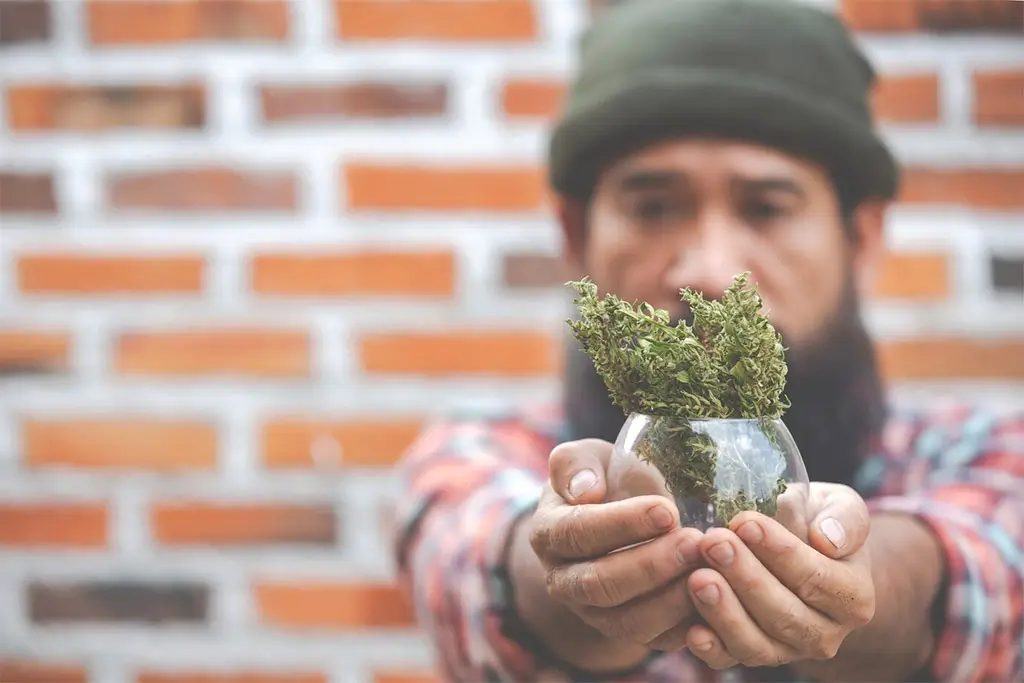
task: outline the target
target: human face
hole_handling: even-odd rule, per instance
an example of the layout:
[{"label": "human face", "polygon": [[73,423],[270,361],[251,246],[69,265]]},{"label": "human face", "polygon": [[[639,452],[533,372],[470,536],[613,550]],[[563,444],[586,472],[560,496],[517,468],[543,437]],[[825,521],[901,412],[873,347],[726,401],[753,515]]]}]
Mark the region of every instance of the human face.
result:
[{"label": "human face", "polygon": [[[862,203],[844,218],[826,171],[811,163],[760,146],[716,141],[672,141],[638,151],[610,166],[600,177],[588,207],[571,202],[560,205],[569,261],[575,276],[589,275],[600,288],[630,301],[647,301],[681,318],[688,313],[679,300],[679,288],[692,287],[710,298],[720,296],[738,272],[751,271],[771,320],[787,348],[787,395],[793,404],[784,417],[814,480],[851,483],[865,452],[884,419],[884,397],[870,339],[859,316],[859,298],[871,288],[881,246],[883,205]],[[612,404],[591,363],[571,343],[567,345],[566,413],[575,436],[614,440],[622,423],[621,410]]]},{"label": "human face", "polygon": [[828,174],[818,165],[763,146],[719,140],[672,140],[644,148],[613,163],[600,175],[589,206],[581,212],[563,211],[570,259],[605,292],[612,292],[627,300],[646,301],[679,316],[686,313],[678,298],[681,287],[692,287],[710,298],[720,296],[738,272],[751,271],[771,320],[790,346],[814,345],[838,313],[851,278],[863,289],[869,288],[881,241],[881,212],[869,204],[860,208],[850,222],[853,234],[843,225],[842,213]]}]

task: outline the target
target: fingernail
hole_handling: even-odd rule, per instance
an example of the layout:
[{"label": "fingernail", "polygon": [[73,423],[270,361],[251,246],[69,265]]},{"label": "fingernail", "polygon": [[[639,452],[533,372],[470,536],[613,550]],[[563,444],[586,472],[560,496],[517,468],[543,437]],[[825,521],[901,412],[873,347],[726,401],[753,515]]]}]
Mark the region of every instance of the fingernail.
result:
[{"label": "fingernail", "polygon": [[823,534],[836,548],[841,550],[846,545],[846,536],[845,531],[839,521],[832,517],[824,519],[819,525]]},{"label": "fingernail", "polygon": [[715,605],[719,601],[720,593],[716,585],[709,585],[696,592],[696,597],[703,603],[709,605]]},{"label": "fingernail", "polygon": [[756,522],[752,521],[748,521],[738,528],[737,534],[745,543],[752,544],[757,544],[761,542],[763,538],[763,531],[760,525]]},{"label": "fingernail", "polygon": [[712,649],[714,643],[710,641],[706,641],[704,642],[698,643],[694,645],[694,649],[702,652],[706,652]]},{"label": "fingernail", "polygon": [[594,470],[586,469],[573,476],[569,485],[569,493],[573,498],[577,498],[592,488],[597,482],[597,477]]},{"label": "fingernail", "polygon": [[734,559],[734,552],[731,546],[726,540],[713,546],[708,550],[708,554],[715,563],[724,566],[730,565]]},{"label": "fingernail", "polygon": [[668,528],[673,522],[673,518],[671,512],[665,507],[661,505],[656,505],[648,510],[649,517],[657,528]]},{"label": "fingernail", "polygon": [[682,540],[677,547],[677,553],[679,560],[682,565],[694,565],[699,559],[700,553],[699,548],[695,542],[691,539],[687,538]]}]

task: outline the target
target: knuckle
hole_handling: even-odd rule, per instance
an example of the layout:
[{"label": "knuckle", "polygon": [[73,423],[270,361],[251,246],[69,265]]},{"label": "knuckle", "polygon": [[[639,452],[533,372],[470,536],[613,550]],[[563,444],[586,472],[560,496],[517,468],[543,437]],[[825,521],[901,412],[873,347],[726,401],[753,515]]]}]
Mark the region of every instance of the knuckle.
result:
[{"label": "knuckle", "polygon": [[551,543],[551,529],[550,525],[545,523],[546,519],[536,518],[531,526],[528,537],[529,543],[534,552],[540,555],[545,554]]},{"label": "knuckle", "polygon": [[835,637],[820,638],[812,651],[812,655],[815,659],[823,661],[830,660],[834,658],[838,652],[842,639]]},{"label": "knuckle", "polygon": [[802,623],[795,610],[788,609],[778,616],[774,618],[770,624],[770,634],[783,642],[805,643],[809,637],[813,636],[813,631],[816,630],[812,625]]},{"label": "knuckle", "polygon": [[558,444],[550,451],[549,458],[549,463],[552,467],[566,463],[572,460],[574,455],[578,452],[579,448],[578,442],[564,442]]},{"label": "knuckle", "polygon": [[849,617],[850,621],[854,627],[863,627],[870,623],[874,617],[876,608],[876,604],[873,596],[866,596],[855,601],[851,607]]},{"label": "knuckle", "polygon": [[566,588],[567,581],[562,571],[556,569],[546,573],[545,578],[546,591],[553,600],[564,603],[569,601],[569,594]]},{"label": "knuckle", "polygon": [[600,607],[609,607],[615,605],[617,589],[614,581],[608,578],[591,563],[587,563],[579,574],[579,589],[584,600],[589,604]]},{"label": "knuckle", "polygon": [[740,663],[748,667],[762,667],[775,665],[779,658],[774,651],[768,648],[752,650],[748,655],[740,659]]},{"label": "knuckle", "polygon": [[798,597],[804,602],[812,602],[817,600],[822,594],[828,579],[827,572],[819,567],[811,571],[800,583],[797,590]]},{"label": "knuckle", "polygon": [[585,554],[586,545],[587,527],[582,518],[584,515],[584,510],[579,507],[574,507],[569,510],[569,513],[561,527],[561,532],[559,536],[560,544],[564,546],[574,556],[581,556]]},{"label": "knuckle", "polygon": [[712,658],[708,664],[709,668],[717,671],[721,671],[732,668],[739,662],[737,659],[725,655],[718,658]]}]

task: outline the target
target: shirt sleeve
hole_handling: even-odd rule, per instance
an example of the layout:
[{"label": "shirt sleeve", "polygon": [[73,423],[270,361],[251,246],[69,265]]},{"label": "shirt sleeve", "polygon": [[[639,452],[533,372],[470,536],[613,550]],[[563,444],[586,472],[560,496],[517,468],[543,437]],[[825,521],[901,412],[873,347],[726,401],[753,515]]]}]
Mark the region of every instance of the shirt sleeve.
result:
[{"label": "shirt sleeve", "polygon": [[998,420],[982,415],[977,415],[949,427],[929,426],[916,438],[914,457],[905,460],[896,485],[868,503],[874,512],[894,511],[912,514],[929,526],[939,540],[946,559],[946,582],[936,607],[940,616],[935,653],[927,668],[935,681],[965,683],[1024,680],[1024,419]]},{"label": "shirt sleeve", "polygon": [[436,650],[437,664],[447,681],[525,681],[537,674],[532,656],[505,635],[502,616],[506,607],[497,574],[504,566],[505,547],[516,522],[536,506],[546,470],[546,460],[528,435],[510,425],[481,421],[447,421],[430,426],[419,438],[398,465],[400,483],[394,546],[399,578],[412,597],[419,623]]},{"label": "shirt sleeve", "polygon": [[596,677],[560,662],[522,624],[515,612],[515,602],[507,568],[508,545],[517,522],[534,511],[547,475],[547,458],[553,444],[517,421],[444,422],[427,429],[399,462],[400,487],[393,547],[401,583],[411,594],[419,624],[435,649],[436,663],[445,680],[463,682],[614,681],[621,683],[646,680],[647,665],[659,659],[657,654],[635,669]]}]

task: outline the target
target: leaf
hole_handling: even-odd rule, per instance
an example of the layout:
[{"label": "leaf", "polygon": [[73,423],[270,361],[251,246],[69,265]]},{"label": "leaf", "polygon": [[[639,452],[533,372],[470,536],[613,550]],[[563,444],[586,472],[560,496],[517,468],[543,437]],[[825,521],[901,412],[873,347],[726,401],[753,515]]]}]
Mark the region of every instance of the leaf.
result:
[{"label": "leaf", "polygon": [[[566,322],[607,387],[611,400],[627,414],[637,412],[658,417],[683,418],[679,421],[656,421],[639,447],[639,455],[663,472],[670,490],[716,505],[721,522],[746,509],[775,513],[777,497],[786,487],[776,474],[752,473],[746,464],[737,460],[718,460],[715,444],[705,435],[692,432],[685,419],[741,418],[779,419],[790,405],[784,394],[787,367],[781,338],[761,311],[762,301],[747,272],[737,275],[719,300],[709,300],[687,287],[679,293],[694,315],[692,325],[682,321],[672,326],[668,312],[642,302],[634,307],[611,293],[599,298],[597,286],[587,278],[566,284],[575,291],[579,317]],[[718,490],[724,480],[749,481],[760,476],[757,492],[741,487],[731,492]]]}]

